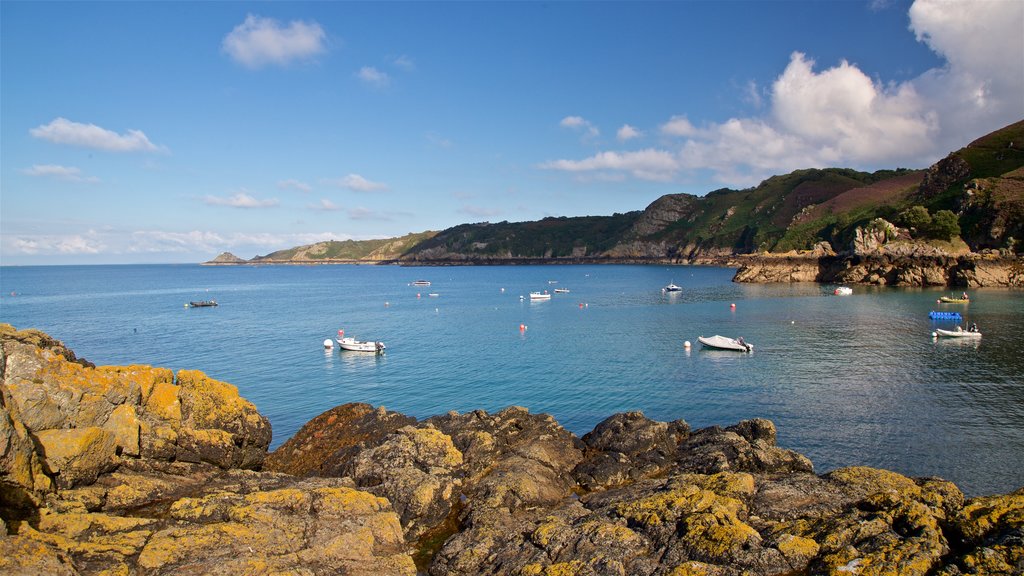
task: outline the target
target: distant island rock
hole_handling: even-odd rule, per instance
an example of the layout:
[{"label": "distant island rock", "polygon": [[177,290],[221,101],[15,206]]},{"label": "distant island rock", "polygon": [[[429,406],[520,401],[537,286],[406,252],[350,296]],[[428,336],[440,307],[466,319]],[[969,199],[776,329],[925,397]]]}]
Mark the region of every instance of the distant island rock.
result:
[{"label": "distant island rock", "polygon": [[658,422],[636,412],[613,414],[580,439],[549,417],[523,408],[443,414],[422,421],[367,404],[344,404],[317,416],[270,455],[270,424],[232,386],[195,371],[133,366],[93,366],[44,333],[0,324],[0,462],[0,574],[189,574],[562,575],[687,575],[898,574],[902,575],[1019,574],[1024,570],[1024,491],[967,499],[954,484],[937,478],[911,478],[885,470],[854,466],[816,476],[808,458],[777,445],[775,424],[763,418],[694,430],[684,421]]},{"label": "distant island rock", "polygon": [[223,252],[213,259],[202,263],[204,265],[224,265],[245,264],[249,262],[229,252]]},{"label": "distant island rock", "polygon": [[896,169],[869,173],[843,168],[807,169],[769,178],[755,187],[743,190],[719,189],[700,196],[681,193],[662,195],[643,210],[605,216],[551,217],[529,222],[466,223],[438,232],[429,231],[391,239],[328,241],[278,251],[246,261],[217,258],[205,264],[395,264],[412,266],[524,264],[701,264],[739,267],[736,282],[833,282],[917,286],[1024,286],[1024,186],[1024,120],[981,137],[924,170]]}]

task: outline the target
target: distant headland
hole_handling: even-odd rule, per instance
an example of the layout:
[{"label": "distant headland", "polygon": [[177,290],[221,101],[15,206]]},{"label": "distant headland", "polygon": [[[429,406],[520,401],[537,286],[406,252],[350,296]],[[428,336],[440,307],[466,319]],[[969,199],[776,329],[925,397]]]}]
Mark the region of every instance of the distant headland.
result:
[{"label": "distant headland", "polygon": [[442,231],[427,231],[389,239],[354,241],[327,241],[283,250],[246,260],[226,252],[203,265],[332,264],[465,265],[527,264],[702,264],[738,267],[736,282],[830,282],[912,286],[1024,286],[1024,119],[974,141],[925,170],[894,169],[868,173],[842,168],[808,169],[769,178],[756,187],[743,190],[720,189],[701,196],[674,194],[662,196],[643,210],[609,216],[551,217],[537,221],[462,224]]}]

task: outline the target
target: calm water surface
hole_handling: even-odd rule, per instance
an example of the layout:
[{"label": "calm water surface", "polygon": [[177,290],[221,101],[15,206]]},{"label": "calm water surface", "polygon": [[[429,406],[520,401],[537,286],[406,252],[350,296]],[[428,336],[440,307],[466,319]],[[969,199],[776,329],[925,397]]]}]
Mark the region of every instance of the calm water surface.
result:
[{"label": "calm water surface", "polygon": [[[0,267],[0,321],[44,330],[96,364],[141,364],[200,370],[235,385],[272,422],[275,448],[315,415],[344,402],[367,402],[421,418],[448,411],[497,410],[513,404],[548,413],[579,436],[616,411],[641,410],[656,420],[684,419],[693,426],[730,425],[749,417],[766,417],[777,423],[780,445],[810,456],[818,473],[853,464],[881,467],[916,476],[939,476],[956,482],[969,495],[1011,491],[1024,485],[1024,359],[1019,337],[1024,331],[1024,292],[975,289],[971,305],[937,305],[938,290],[855,288],[852,297],[832,297],[832,285],[733,285],[731,268],[632,266],[548,266],[411,268],[368,266],[203,267],[191,265],[132,266]],[[959,310],[985,334],[979,343],[930,339],[932,328],[952,325],[929,321],[929,310]],[[384,357],[324,350],[321,344],[340,328],[356,338],[385,340],[389,350]],[[753,355],[701,350],[696,337],[715,334],[742,336],[756,347]],[[521,294],[558,287],[572,290],[544,302],[520,301]],[[214,298],[221,302],[218,308],[186,309],[184,302]],[[666,296],[659,289],[673,280],[684,292]],[[430,287],[409,286],[419,277],[433,282]]]}]

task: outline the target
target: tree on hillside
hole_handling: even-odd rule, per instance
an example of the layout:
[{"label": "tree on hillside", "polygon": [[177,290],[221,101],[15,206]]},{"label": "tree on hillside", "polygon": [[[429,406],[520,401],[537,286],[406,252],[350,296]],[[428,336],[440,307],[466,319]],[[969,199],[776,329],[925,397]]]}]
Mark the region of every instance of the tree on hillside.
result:
[{"label": "tree on hillside", "polygon": [[901,212],[897,217],[897,223],[902,226],[911,230],[912,234],[918,234],[927,230],[932,223],[932,218],[925,206],[915,205]]},{"label": "tree on hillside", "polygon": [[958,216],[950,210],[938,210],[932,218],[932,222],[929,228],[930,236],[937,239],[950,240],[960,235],[961,230],[959,224]]}]

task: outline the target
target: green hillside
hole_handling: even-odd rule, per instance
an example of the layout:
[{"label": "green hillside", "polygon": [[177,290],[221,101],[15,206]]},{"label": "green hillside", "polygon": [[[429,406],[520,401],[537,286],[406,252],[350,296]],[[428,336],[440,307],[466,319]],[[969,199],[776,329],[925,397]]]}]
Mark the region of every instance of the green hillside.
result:
[{"label": "green hillside", "polygon": [[429,231],[418,233],[414,233],[398,238],[363,240],[327,241],[278,251],[266,255],[253,258],[251,262],[258,263],[325,261],[380,261],[397,259],[414,247],[432,237],[436,232]]},{"label": "green hillside", "polygon": [[455,254],[471,257],[488,258],[562,258],[599,255],[612,247],[632,225],[641,213],[632,212],[613,216],[551,217],[536,221],[513,223],[506,222],[494,223],[463,224],[446,230],[418,245],[407,255],[411,258],[418,256],[430,259]]},{"label": "green hillside", "polygon": [[537,221],[464,224],[439,232],[426,232],[390,239],[356,241],[332,241],[297,247],[254,258],[253,263],[356,261],[478,262],[525,259],[665,259],[683,261],[701,257],[811,249],[817,242],[828,241],[837,252],[849,249],[858,227],[865,227],[878,217],[900,226],[913,240],[955,243],[963,239],[972,250],[991,248],[1021,252],[1024,247],[1024,120],[974,141],[925,170],[895,169],[869,173],[843,168],[807,169],[769,178],[755,187],[743,190],[720,189],[703,196],[668,194],[654,201],[645,210],[609,216],[551,217]]}]

